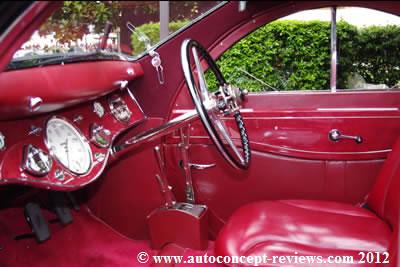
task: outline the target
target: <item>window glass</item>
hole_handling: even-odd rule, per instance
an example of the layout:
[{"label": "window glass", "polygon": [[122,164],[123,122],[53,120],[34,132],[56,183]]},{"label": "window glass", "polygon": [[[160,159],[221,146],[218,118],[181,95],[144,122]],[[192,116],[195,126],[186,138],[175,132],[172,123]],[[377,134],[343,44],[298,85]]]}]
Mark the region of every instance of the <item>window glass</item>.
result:
[{"label": "window glass", "polygon": [[[132,56],[138,55],[146,50],[145,45],[137,39],[137,35],[128,30],[126,23],[130,22],[149,37],[152,45],[160,41],[160,36],[165,39],[176,31],[185,26],[198,17],[218,5],[222,1],[165,1],[160,5],[161,1],[65,1],[60,9],[56,11],[26,43],[14,55],[14,60],[18,60],[44,58],[53,55],[66,55],[95,52],[99,50],[100,46],[107,24],[111,24],[111,31],[103,47],[102,51],[114,53],[121,53]],[[160,17],[163,18],[161,25],[162,30],[160,32]]]},{"label": "window glass", "polygon": [[[217,62],[228,81],[240,87],[254,92],[275,90],[279,91],[292,90],[328,90],[330,86],[330,76],[331,56],[330,52],[331,32],[331,8],[324,8],[299,12],[272,22],[259,28],[243,38],[222,54]],[[337,89],[370,89],[393,88],[400,82],[400,72],[398,60],[400,56],[400,21],[399,17],[386,13],[369,9],[352,7],[338,7],[337,12],[338,73],[337,82]],[[215,88],[217,83],[210,73],[206,73],[210,87]]]},{"label": "window glass", "polygon": [[338,9],[337,18],[344,24],[351,25],[351,38],[346,38],[342,36],[343,40],[339,38],[338,41],[339,50],[338,73],[338,88],[349,89],[393,89],[399,87],[400,77],[400,17],[383,12],[364,8],[346,7]]}]

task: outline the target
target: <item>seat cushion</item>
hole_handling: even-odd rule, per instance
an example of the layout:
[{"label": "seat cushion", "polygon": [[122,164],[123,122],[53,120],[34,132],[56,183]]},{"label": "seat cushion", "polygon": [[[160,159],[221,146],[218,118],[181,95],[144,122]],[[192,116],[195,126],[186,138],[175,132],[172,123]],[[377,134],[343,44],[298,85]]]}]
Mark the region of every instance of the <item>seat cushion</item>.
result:
[{"label": "seat cushion", "polygon": [[[249,204],[242,207],[235,212],[220,232],[216,242],[216,254],[223,256],[287,256],[302,255],[321,256],[325,259],[329,256],[353,256],[358,260],[360,251],[368,251],[383,252],[388,250],[391,236],[391,228],[373,213],[365,209],[347,204],[323,201],[299,200],[286,200],[284,201],[266,201]],[[271,263],[263,265],[275,265]]]}]

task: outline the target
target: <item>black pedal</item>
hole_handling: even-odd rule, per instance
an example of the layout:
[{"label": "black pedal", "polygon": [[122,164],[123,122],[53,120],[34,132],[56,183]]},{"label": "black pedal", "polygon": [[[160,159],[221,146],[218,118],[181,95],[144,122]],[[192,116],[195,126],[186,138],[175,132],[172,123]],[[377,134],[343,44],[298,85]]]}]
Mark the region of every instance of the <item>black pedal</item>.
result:
[{"label": "black pedal", "polygon": [[72,208],[76,211],[80,211],[80,207],[76,199],[72,193],[71,192],[67,192],[66,195],[72,205]]},{"label": "black pedal", "polygon": [[57,216],[60,223],[64,225],[70,224],[73,221],[70,209],[66,204],[65,195],[63,192],[58,192],[52,191],[54,192],[50,192],[50,198],[52,202],[52,207]]},{"label": "black pedal", "polygon": [[49,239],[50,237],[50,233],[47,222],[44,217],[38,204],[30,202],[30,203],[26,204],[24,209],[25,217],[29,225],[31,226],[33,234],[38,242],[41,243]]}]

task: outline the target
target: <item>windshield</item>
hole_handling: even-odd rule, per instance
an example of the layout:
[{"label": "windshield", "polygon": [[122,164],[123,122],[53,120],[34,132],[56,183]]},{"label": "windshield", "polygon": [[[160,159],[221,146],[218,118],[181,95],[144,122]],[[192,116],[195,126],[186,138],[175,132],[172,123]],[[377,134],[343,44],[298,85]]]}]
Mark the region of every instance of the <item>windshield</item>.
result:
[{"label": "windshield", "polygon": [[146,52],[150,48],[137,38],[137,34],[131,32],[127,27],[127,23],[133,24],[140,32],[148,36],[152,45],[164,40],[175,32],[191,23],[195,19],[216,7],[222,1],[65,1],[61,7],[48,19],[14,55],[8,69],[27,67],[73,61],[103,59],[114,59],[118,60],[130,57],[136,57]]}]

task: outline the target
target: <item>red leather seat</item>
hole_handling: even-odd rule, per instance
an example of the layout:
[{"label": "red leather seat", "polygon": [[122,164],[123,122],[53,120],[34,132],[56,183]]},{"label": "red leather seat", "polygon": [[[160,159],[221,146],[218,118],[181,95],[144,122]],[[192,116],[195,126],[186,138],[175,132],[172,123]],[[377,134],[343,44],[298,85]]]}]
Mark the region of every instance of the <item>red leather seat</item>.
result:
[{"label": "red leather seat", "polygon": [[[359,251],[383,252],[387,251],[391,252],[390,266],[397,266],[395,262],[398,248],[399,211],[400,207],[400,138],[385,162],[376,182],[367,199],[367,204],[370,210],[348,204],[324,201],[300,200],[263,201],[249,204],[240,208],[234,213],[218,235],[215,249],[216,254],[222,256],[268,256],[271,260],[261,264],[269,266],[303,266],[299,264],[277,262],[278,258],[272,261],[272,256],[322,256],[326,262],[328,256],[353,256],[356,264],[360,258]],[[327,264],[319,261],[313,264],[305,262],[304,266],[319,266]],[[366,266],[375,266],[370,264]]]}]

